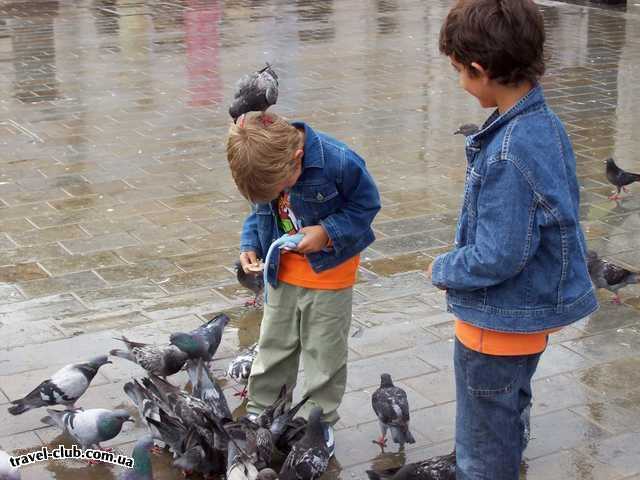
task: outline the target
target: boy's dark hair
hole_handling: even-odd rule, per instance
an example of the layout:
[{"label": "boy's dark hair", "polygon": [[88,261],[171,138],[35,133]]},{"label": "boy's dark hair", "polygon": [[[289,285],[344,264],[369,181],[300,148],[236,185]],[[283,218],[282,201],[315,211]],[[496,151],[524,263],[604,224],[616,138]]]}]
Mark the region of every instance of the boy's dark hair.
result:
[{"label": "boy's dark hair", "polygon": [[465,66],[472,76],[478,72],[470,66],[472,62],[478,63],[487,71],[490,78],[503,85],[512,85],[527,81],[535,82],[545,73],[544,51],[545,34],[542,14],[532,0],[458,0],[449,12],[440,32],[439,47],[441,53],[451,57]]}]

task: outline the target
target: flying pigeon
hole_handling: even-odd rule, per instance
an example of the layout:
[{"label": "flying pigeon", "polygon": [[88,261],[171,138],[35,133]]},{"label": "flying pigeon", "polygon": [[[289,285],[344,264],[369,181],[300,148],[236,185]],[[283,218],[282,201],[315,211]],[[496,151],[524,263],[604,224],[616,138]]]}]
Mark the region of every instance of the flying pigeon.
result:
[{"label": "flying pigeon", "polygon": [[587,256],[587,263],[590,276],[593,283],[596,288],[604,288],[615,294],[612,301],[617,304],[621,303],[618,291],[625,286],[631,284],[636,284],[640,282],[640,277],[638,273],[630,271],[624,268],[599,258],[597,252],[593,251],[588,251]]},{"label": "flying pigeon", "polygon": [[133,468],[124,470],[119,476],[117,480],[153,480],[152,466],[150,453],[154,446],[152,437],[147,435],[138,440],[135,445],[132,454],[134,464]]},{"label": "flying pigeon", "polygon": [[196,359],[200,358],[207,362],[211,361],[217,350],[221,341],[223,330],[230,320],[226,314],[222,313],[215,316],[206,323],[200,326],[188,333],[173,333],[170,337],[170,343],[187,354],[189,358]]},{"label": "flying pigeon", "polygon": [[266,111],[269,107],[277,102],[278,94],[278,77],[271,67],[271,65],[267,63],[265,67],[258,71],[252,74],[248,74],[239,79],[235,86],[234,99],[228,112],[235,122],[240,116],[248,112],[255,111]]},{"label": "flying pigeon", "polygon": [[84,393],[102,365],[112,363],[106,355],[92,358],[88,362],[67,365],[53,374],[51,378],[44,381],[23,398],[11,402],[13,406],[7,410],[13,415],[18,415],[35,408],[44,406],[63,405],[72,408],[76,402]]},{"label": "flying pigeon", "polygon": [[134,422],[128,412],[124,410],[90,409],[82,411],[61,411],[53,409],[47,409],[49,416],[43,418],[42,422],[51,426],[56,426],[73,438],[83,449],[91,448],[95,447],[100,449],[100,443],[116,437],[120,432],[125,422]]},{"label": "flying pigeon", "polygon": [[239,396],[244,399],[247,395],[246,384],[247,384],[253,363],[258,353],[258,345],[255,343],[231,361],[228,367],[227,376],[233,379],[239,384],[245,385],[245,386],[241,392],[234,394],[235,396]]},{"label": "flying pigeon", "polygon": [[469,124],[464,124],[459,127],[454,133],[454,135],[459,134],[461,134],[467,137],[476,133],[480,130],[479,129],[478,125],[471,123]]},{"label": "flying pigeon", "polygon": [[626,186],[640,180],[640,174],[628,172],[617,166],[613,158],[606,159],[606,174],[608,181],[616,187],[616,191],[608,198],[611,200],[619,200],[620,198],[621,189],[627,192]]},{"label": "flying pigeon", "polygon": [[108,353],[116,357],[123,358],[139,365],[148,372],[164,378],[179,372],[182,368],[187,360],[187,354],[176,347],[172,345],[153,345],[146,343],[133,342],[124,336],[115,339],[123,342],[127,347],[127,351],[115,349]]},{"label": "flying pigeon", "polygon": [[400,468],[393,468],[387,469],[381,472],[377,472],[370,470],[366,472],[370,480],[379,480],[383,479],[400,480],[456,480],[456,457],[455,450],[449,454],[435,457],[419,462],[411,463],[407,464]]},{"label": "flying pigeon", "polygon": [[409,423],[410,417],[408,401],[406,393],[403,389],[394,386],[390,375],[385,373],[381,375],[381,380],[380,387],[372,394],[372,407],[378,418],[381,431],[381,437],[375,441],[382,449],[386,446],[386,439],[387,429],[391,430],[393,441],[398,444],[403,448],[405,443],[415,443],[415,440],[409,429]]},{"label": "flying pigeon", "polygon": [[256,306],[259,304],[258,299],[264,288],[264,281],[263,276],[259,273],[255,274],[251,273],[246,273],[242,267],[240,262],[238,260],[235,264],[236,276],[240,285],[254,293],[254,299],[247,301],[246,306]]},{"label": "flying pigeon", "polygon": [[0,450],[0,480],[20,480],[21,476],[20,472],[18,468],[11,465],[9,460],[10,456],[9,454],[2,450]]},{"label": "flying pigeon", "polygon": [[321,421],[322,413],[322,409],[316,406],[311,410],[306,431],[304,437],[294,445],[292,449],[287,456],[280,472],[280,480],[317,480],[327,470],[330,458],[330,454],[325,441]]}]

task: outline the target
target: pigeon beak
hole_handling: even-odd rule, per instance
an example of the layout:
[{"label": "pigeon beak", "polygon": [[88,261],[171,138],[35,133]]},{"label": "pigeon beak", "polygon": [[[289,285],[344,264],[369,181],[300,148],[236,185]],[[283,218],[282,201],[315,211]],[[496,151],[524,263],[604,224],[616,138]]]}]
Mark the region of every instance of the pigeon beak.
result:
[{"label": "pigeon beak", "polygon": [[135,420],[133,418],[129,417],[129,418],[124,421],[124,422],[128,422],[135,423]]}]

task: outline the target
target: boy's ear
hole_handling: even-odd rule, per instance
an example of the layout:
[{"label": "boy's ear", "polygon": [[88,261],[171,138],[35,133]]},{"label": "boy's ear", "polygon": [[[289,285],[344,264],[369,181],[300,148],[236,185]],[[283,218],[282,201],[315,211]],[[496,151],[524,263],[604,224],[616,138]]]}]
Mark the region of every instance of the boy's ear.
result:
[{"label": "boy's ear", "polygon": [[487,71],[483,66],[476,62],[472,62],[470,65],[471,69],[475,71],[476,75],[483,77],[487,79],[489,78],[488,72]]},{"label": "boy's ear", "polygon": [[297,149],[294,153],[294,157],[293,157],[296,163],[297,164],[301,164],[303,155],[304,155],[304,150],[302,149]]}]

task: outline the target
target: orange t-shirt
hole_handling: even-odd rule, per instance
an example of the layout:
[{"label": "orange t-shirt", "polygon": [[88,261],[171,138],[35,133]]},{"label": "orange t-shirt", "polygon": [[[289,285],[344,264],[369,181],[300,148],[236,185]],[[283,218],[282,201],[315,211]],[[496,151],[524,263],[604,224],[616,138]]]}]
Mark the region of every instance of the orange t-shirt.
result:
[{"label": "orange t-shirt", "polygon": [[548,335],[560,329],[555,329],[528,334],[520,333],[511,333],[494,331],[480,328],[458,319],[455,319],[455,334],[459,341],[469,349],[482,353],[490,355],[504,356],[527,355],[535,354],[544,351],[547,345]]},{"label": "orange t-shirt", "polygon": [[[319,273],[314,271],[305,256],[296,252],[283,250],[280,257],[278,280],[289,284],[306,288],[330,290],[337,290],[354,286],[361,256],[356,255],[337,266]],[[284,191],[277,200],[278,212],[278,223],[281,230],[287,234],[294,234],[300,230],[301,224],[291,209],[288,191]]]}]

